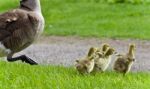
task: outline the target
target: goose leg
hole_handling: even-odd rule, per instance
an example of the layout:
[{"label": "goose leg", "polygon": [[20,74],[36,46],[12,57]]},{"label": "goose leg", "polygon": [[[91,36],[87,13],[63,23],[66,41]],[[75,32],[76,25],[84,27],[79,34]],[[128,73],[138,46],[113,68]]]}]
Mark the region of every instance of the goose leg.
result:
[{"label": "goose leg", "polygon": [[37,63],[30,58],[25,55],[22,55],[14,58],[13,59],[11,55],[11,57],[9,56],[7,57],[7,61],[12,62],[20,60],[23,62],[27,63],[31,65],[37,65],[39,63]]}]

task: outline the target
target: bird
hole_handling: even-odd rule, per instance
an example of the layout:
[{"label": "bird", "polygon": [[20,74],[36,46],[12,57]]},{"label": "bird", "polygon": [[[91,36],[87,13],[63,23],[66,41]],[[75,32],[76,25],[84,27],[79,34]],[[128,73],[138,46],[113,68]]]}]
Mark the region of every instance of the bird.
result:
[{"label": "bird", "polygon": [[100,72],[98,71],[103,72],[107,69],[107,68],[110,63],[111,59],[111,55],[113,55],[114,51],[114,49],[107,44],[103,44],[100,48],[96,47],[92,47],[89,49],[88,54],[84,57],[77,60],[76,59],[76,63],[75,66],[78,72],[82,74],[86,74]]},{"label": "bird", "polygon": [[116,55],[117,57],[115,62],[114,63],[114,68],[113,66],[114,71],[122,73],[124,75],[126,75],[130,70],[132,65],[135,60],[135,44],[129,44],[129,48],[127,53],[125,54],[120,54]]},{"label": "bird", "polygon": [[88,54],[84,57],[77,60],[76,59],[75,67],[80,74],[88,74],[92,72],[94,67],[94,63],[95,53],[97,50],[97,48],[93,47],[92,46],[89,50]]},{"label": "bird", "polygon": [[115,50],[115,49],[111,47],[107,44],[103,44],[101,49],[103,49],[101,51],[97,52],[97,55],[100,55],[98,57],[94,59],[95,61],[94,71],[93,69],[94,72],[100,71],[98,72],[104,72],[108,67],[111,61],[112,57],[110,57],[114,54]]},{"label": "bird", "polygon": [[45,23],[44,18],[42,14],[40,2],[40,0],[20,0],[20,4],[18,8],[10,10],[1,14],[0,15],[0,57],[7,57],[7,61],[9,62],[13,62],[21,60],[23,62],[27,63],[31,65],[37,65],[38,63],[32,60],[32,59],[25,55],[21,55],[16,57],[13,57],[14,54],[19,52],[30,46],[40,35],[43,31],[44,29],[44,25]]}]

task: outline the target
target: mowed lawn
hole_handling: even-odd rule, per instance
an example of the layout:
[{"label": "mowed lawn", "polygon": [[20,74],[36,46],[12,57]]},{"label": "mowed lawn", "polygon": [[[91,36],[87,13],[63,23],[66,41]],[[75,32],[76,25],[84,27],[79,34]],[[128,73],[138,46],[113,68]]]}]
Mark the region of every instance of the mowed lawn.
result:
[{"label": "mowed lawn", "polygon": [[60,66],[48,66],[44,65],[38,66],[31,66],[26,64],[10,63],[2,62],[1,60],[0,65],[0,71],[1,69],[0,78],[0,89],[149,89],[150,81],[150,73],[130,73],[126,76],[121,76],[123,75],[112,72],[108,71],[105,73],[98,73],[94,75],[79,75],[73,67],[67,67],[67,68]]},{"label": "mowed lawn", "polygon": [[[114,4],[100,3],[93,2],[96,0],[41,0],[42,5],[42,9],[46,22],[46,24],[44,34],[47,35],[57,35],[66,36],[71,35],[75,36],[90,37],[111,38],[128,38],[133,39],[131,38],[138,39],[145,39],[149,40],[150,38],[150,10],[150,5],[148,4],[120,4]],[[3,12],[9,9],[15,8],[19,3],[17,2],[20,0],[1,0],[0,3],[0,12]]]}]

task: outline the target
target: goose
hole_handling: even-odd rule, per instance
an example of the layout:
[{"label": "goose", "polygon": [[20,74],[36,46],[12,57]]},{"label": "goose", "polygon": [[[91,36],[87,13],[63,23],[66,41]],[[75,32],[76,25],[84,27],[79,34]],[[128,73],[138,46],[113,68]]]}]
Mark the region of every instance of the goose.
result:
[{"label": "goose", "polygon": [[37,65],[39,63],[37,63],[27,56],[26,55],[22,55],[17,57],[13,57],[14,54],[23,50],[32,44],[39,36],[42,32],[44,28],[44,19],[41,12],[40,0],[20,0],[20,5],[18,8],[5,12],[1,14],[0,15],[0,57],[7,57],[7,61],[10,62],[14,62],[20,60],[23,62],[33,65]]}]

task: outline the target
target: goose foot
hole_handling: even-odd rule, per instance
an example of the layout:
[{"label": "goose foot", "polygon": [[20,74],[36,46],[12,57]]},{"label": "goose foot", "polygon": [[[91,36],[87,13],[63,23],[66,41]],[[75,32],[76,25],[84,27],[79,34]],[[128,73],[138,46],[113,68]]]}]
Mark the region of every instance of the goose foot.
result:
[{"label": "goose foot", "polygon": [[39,63],[37,63],[30,58],[24,55],[21,55],[21,56],[13,58],[6,57],[8,58],[6,59],[10,62],[12,62],[20,60],[23,62],[27,63],[31,65],[37,65]]}]

